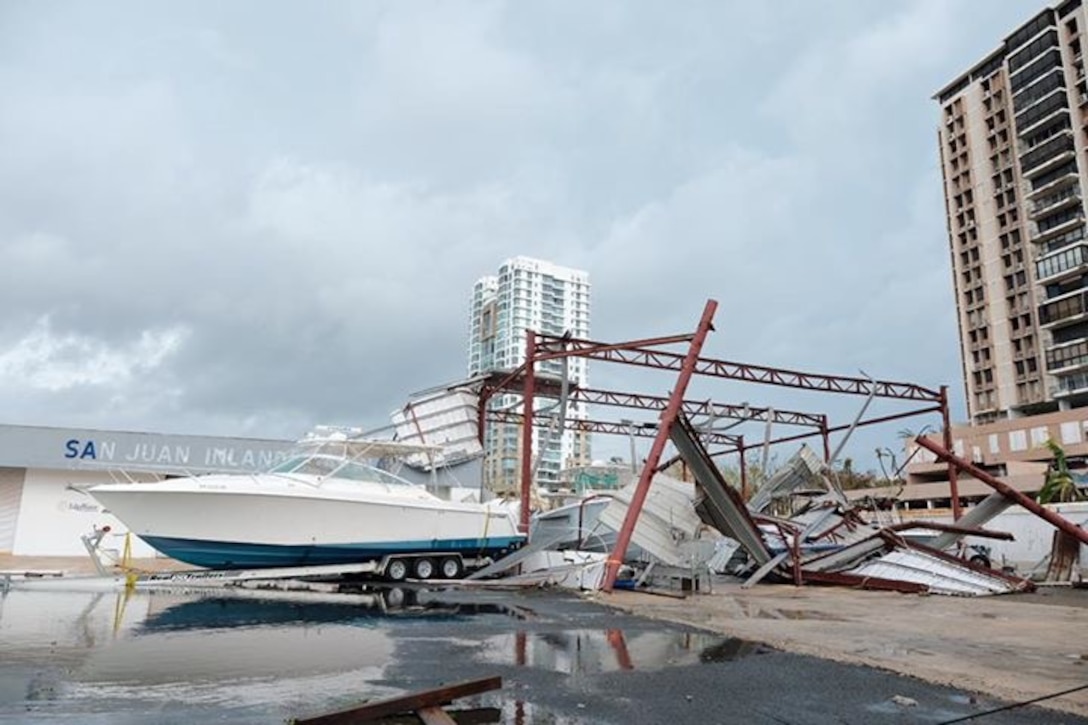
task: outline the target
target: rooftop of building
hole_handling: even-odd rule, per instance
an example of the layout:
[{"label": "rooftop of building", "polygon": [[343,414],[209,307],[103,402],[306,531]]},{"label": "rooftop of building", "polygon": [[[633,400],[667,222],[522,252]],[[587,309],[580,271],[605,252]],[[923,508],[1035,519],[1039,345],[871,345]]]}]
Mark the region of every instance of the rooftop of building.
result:
[{"label": "rooftop of building", "polygon": [[931,98],[943,104],[962,91],[973,81],[987,77],[995,71],[1009,48],[1010,42],[1017,34],[1026,29],[1041,18],[1057,16],[1061,18],[1081,5],[1082,0],[1061,0],[1045,8],[1013,30],[996,49],[988,53],[967,71],[962,73],[935,93]]}]

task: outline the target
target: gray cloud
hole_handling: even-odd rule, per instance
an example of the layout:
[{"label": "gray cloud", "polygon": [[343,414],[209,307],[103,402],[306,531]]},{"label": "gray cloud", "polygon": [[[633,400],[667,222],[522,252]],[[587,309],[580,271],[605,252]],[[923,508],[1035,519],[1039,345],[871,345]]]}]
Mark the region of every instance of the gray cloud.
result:
[{"label": "gray cloud", "polygon": [[[591,272],[595,337],[618,339],[683,331],[692,327],[707,296],[723,302],[709,355],[848,374],[860,367],[875,375],[961,388],[930,94],[1036,10],[1038,2],[947,3],[927,1],[880,4],[857,0],[831,3],[707,3],[674,8],[651,3],[189,3],[174,5],[7,2],[0,11],[0,306],[0,401],[8,422],[118,426],[170,431],[294,435],[316,422],[379,424],[410,390],[458,377],[465,368],[468,297],[473,280],[518,253],[585,267]],[[701,384],[710,395],[799,408],[825,404],[786,392]],[[668,389],[672,380],[598,366],[592,374],[599,383]],[[849,417],[857,401],[839,402],[836,411]]]}]

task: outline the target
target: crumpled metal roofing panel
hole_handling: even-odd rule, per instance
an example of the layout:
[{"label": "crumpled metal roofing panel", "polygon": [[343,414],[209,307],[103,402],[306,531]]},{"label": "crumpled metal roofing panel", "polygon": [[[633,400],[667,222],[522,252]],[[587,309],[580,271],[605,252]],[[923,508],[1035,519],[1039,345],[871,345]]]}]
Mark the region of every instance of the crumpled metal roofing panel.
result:
[{"label": "crumpled metal roofing panel", "polygon": [[[703,523],[696,513],[694,505],[695,485],[660,474],[654,476],[632,535],[632,543],[662,562],[674,566],[689,566],[690,551],[680,544],[695,540],[703,529]],[[634,478],[631,483],[613,494],[612,502],[601,512],[598,522],[605,527],[617,531],[621,528],[638,480]]]},{"label": "crumpled metal roofing panel", "polygon": [[749,509],[756,512],[762,512],[777,498],[799,489],[824,489],[833,494],[836,500],[845,503],[845,497],[837,487],[822,475],[824,464],[808,445],[803,446],[762,485],[749,502]]},{"label": "crumpled metal roofing panel", "polygon": [[991,576],[966,566],[961,566],[922,551],[897,549],[847,572],[854,575],[918,583],[926,585],[931,593],[952,595],[977,596],[1010,593],[1018,590],[1014,583],[998,576]]}]

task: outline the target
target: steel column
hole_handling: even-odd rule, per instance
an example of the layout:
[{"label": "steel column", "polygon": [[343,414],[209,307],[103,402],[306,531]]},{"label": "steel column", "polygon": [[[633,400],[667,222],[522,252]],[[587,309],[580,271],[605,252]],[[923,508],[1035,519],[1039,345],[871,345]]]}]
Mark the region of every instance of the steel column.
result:
[{"label": "steel column", "polygon": [[741,493],[742,499],[747,503],[750,497],[747,470],[745,460],[745,447],[743,437],[741,435],[738,447],[740,458],[739,467],[740,471]]},{"label": "steel column", "polygon": [[669,439],[670,430],[680,410],[687,387],[693,374],[703,345],[710,330],[718,302],[710,298],[706,304],[701,320],[689,344],[689,349],[681,365],[677,381],[672,391],[666,408],[661,412],[657,435],[649,453],[623,523],[617,537],[616,545],[608,561],[602,588],[606,591],[611,591],[632,536],[654,473]]},{"label": "steel column", "polygon": [[[947,451],[951,452],[953,447],[948,400],[948,386],[943,384],[940,388],[940,405],[942,417],[944,446]],[[950,462],[946,461],[953,517],[954,522],[961,518],[961,506],[958,489],[958,473],[955,465]]]},{"label": "steel column", "polygon": [[830,432],[826,414],[822,418],[820,428],[820,432],[822,440],[824,453],[824,460],[829,461],[831,456],[830,441]]},{"label": "steel column", "polygon": [[1088,544],[1088,530],[1080,527],[1054,512],[1046,508],[1027,496],[973,464],[958,457],[949,450],[942,448],[924,436],[918,436],[914,441],[932,453],[939,459],[951,466],[955,466],[1014,501],[1024,508],[1045,520],[1061,531],[1077,539],[1084,544]]},{"label": "steel column", "polygon": [[533,432],[535,395],[535,331],[526,329],[525,377],[523,391],[523,408],[521,466],[520,529],[525,535],[529,532],[532,479]]}]

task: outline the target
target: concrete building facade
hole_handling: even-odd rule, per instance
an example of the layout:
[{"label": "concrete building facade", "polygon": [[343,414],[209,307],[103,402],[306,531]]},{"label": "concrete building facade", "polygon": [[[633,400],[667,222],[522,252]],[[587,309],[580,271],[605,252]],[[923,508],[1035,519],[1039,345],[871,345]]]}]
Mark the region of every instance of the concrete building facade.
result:
[{"label": "concrete building facade", "polygon": [[1083,53],[1088,40],[1088,12],[1079,0],[1068,0],[1045,9],[1009,35],[997,49],[937,93],[941,116],[939,140],[967,407],[972,423],[981,424],[1088,405],[1088,242],[1085,217],[1088,153],[1088,90]]},{"label": "concrete building facade", "polygon": [[[525,361],[526,330],[555,335],[571,334],[575,338],[588,338],[590,330],[590,284],[587,272],[557,265],[550,262],[518,256],[501,264],[497,275],[483,277],[474,284],[471,306],[468,354],[468,373],[470,377],[491,372],[514,369]],[[558,481],[561,469],[588,464],[590,460],[590,436],[581,432],[537,429],[534,433],[534,452],[538,455],[537,480],[546,486]],[[520,477],[521,439],[517,426],[491,423],[486,429],[484,475],[488,488],[498,492],[517,489]],[[587,360],[573,357],[567,364],[567,375],[572,384],[587,385]],[[492,407],[513,409],[521,403],[517,395],[503,395],[491,401]],[[563,375],[563,362],[548,361],[538,365],[537,374]],[[568,419],[584,419],[588,412],[583,404],[570,404],[566,413]],[[555,401],[539,400],[537,410],[555,406]]]}]

